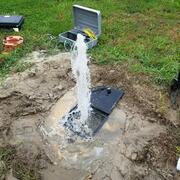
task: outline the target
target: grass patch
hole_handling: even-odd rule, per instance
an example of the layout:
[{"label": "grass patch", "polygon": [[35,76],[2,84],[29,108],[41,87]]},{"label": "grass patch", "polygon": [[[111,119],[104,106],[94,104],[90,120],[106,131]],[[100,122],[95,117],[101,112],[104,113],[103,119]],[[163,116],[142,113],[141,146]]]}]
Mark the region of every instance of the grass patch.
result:
[{"label": "grass patch", "polygon": [[24,36],[24,44],[15,52],[5,57],[6,61],[2,64],[0,64],[0,77],[3,77],[12,71],[12,67],[17,65],[19,59],[28,53],[34,50],[44,49],[50,52],[54,49],[58,47],[57,39],[50,39],[48,33],[56,37],[57,37],[59,33],[71,29],[73,25],[71,14],[71,8],[73,4],[79,4],[101,10],[102,14],[102,34],[100,38],[98,46],[90,51],[95,63],[102,64],[113,64],[128,63],[131,71],[139,73],[143,72],[151,76],[154,81],[159,84],[168,84],[177,74],[178,69],[180,69],[180,16],[179,11],[180,5],[180,1],[176,0],[103,0],[99,1],[95,0],[50,0],[52,1],[34,0],[29,1],[25,0],[1,0],[0,5],[0,14],[22,14],[25,18],[25,23],[20,33],[10,32],[0,32],[0,41],[2,42],[3,37],[10,34],[18,34]]},{"label": "grass patch", "polygon": [[179,158],[180,156],[180,146],[178,146],[176,147],[177,155]]},{"label": "grass patch", "polygon": [[29,166],[27,160],[26,161],[22,159],[16,155],[16,151],[15,147],[9,146],[7,147],[0,147],[0,179],[6,176],[7,172],[8,174],[11,169],[12,169],[13,176],[21,180],[35,180],[39,179],[39,175],[37,174],[37,170],[35,165],[33,166]]},{"label": "grass patch", "polygon": [[180,128],[179,127],[175,129],[173,129],[174,137],[176,140],[177,138],[177,143],[175,149],[176,147],[176,153],[177,157],[179,157],[180,159],[180,140],[179,142],[180,136]]}]

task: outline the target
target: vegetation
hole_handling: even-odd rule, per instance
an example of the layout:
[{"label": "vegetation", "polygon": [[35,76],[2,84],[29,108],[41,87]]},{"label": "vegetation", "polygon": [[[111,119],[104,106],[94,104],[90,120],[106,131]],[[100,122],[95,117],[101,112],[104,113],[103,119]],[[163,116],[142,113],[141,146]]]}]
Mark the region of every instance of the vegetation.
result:
[{"label": "vegetation", "polygon": [[176,147],[177,155],[179,158],[180,156],[180,146],[178,146]]},{"label": "vegetation", "polygon": [[151,76],[155,82],[162,83],[169,83],[170,80],[175,77],[180,66],[180,31],[179,33],[180,26],[179,22],[180,14],[178,11],[180,8],[180,1],[176,0],[103,0],[99,1],[95,0],[53,0],[49,1],[37,0],[1,0],[0,5],[0,14],[19,14],[25,16],[25,23],[20,33],[10,32],[1,32],[0,37],[1,43],[4,36],[11,34],[18,34],[24,37],[24,42],[23,46],[8,55],[0,55],[0,59],[5,59],[6,61],[0,64],[0,76],[3,77],[10,72],[15,65],[19,63],[19,59],[28,53],[34,50],[44,49],[51,52],[55,48],[57,48],[57,40],[51,39],[49,35],[50,34],[57,37],[59,33],[71,29],[73,25],[71,13],[71,8],[73,4],[78,4],[98,9],[102,12],[102,34],[100,38],[98,46],[89,52],[94,58],[94,62],[101,64],[128,63],[130,70],[140,73],[145,73]]},{"label": "vegetation", "polygon": [[7,174],[9,174],[10,171],[13,170],[13,175],[17,177],[17,178],[21,180],[21,179],[28,180],[34,180],[39,179],[39,174],[37,174],[37,172],[36,165],[32,165],[30,166],[27,161],[23,160],[24,159],[18,156],[17,156],[15,147],[7,146],[9,147],[0,147],[0,179],[4,179]]},{"label": "vegetation", "polygon": [[[3,50],[2,42],[4,37],[8,35],[21,35],[24,39],[23,45],[6,55],[0,54],[0,79],[4,78],[10,73],[16,71],[21,72],[32,65],[19,59],[26,56],[25,55],[35,50],[47,50],[49,53],[58,48],[62,51],[63,47],[58,42],[58,34],[72,28],[73,26],[73,19],[71,13],[72,4],[78,4],[100,10],[102,13],[102,34],[100,37],[98,46],[89,51],[92,57],[94,63],[103,64],[116,64],[127,63],[130,71],[138,73],[144,73],[150,76],[154,82],[165,85],[169,83],[177,74],[180,67],[180,15],[179,11],[180,7],[180,0],[45,0],[0,0],[0,14],[8,15],[19,14],[26,18],[20,33],[0,30],[0,52]],[[0,178],[7,173],[10,169],[14,170],[14,174],[20,179],[37,179],[35,171],[22,161],[16,158],[16,150],[11,146],[6,148],[0,148]],[[180,157],[180,147],[177,145],[177,153]]]}]

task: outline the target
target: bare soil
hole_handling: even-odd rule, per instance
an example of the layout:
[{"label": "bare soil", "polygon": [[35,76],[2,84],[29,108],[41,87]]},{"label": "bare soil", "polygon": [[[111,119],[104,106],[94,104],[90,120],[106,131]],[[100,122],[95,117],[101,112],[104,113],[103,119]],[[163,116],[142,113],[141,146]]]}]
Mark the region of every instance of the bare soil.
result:
[{"label": "bare soil", "polygon": [[[177,154],[176,153],[176,146],[180,145],[180,109],[173,109],[169,100],[168,90],[164,88],[152,85],[146,75],[135,75],[126,71],[126,65],[120,66],[107,66],[90,65],[92,82],[93,86],[106,85],[114,87],[121,88],[125,91],[125,95],[114,110],[108,121],[110,126],[115,128],[114,132],[107,131],[108,128],[106,124],[103,128],[91,142],[78,141],[71,144],[62,152],[63,158],[55,163],[54,159],[50,156],[50,152],[47,152],[47,145],[42,138],[39,132],[39,123],[46,121],[52,109],[61,98],[64,95],[75,85],[72,75],[70,65],[70,57],[68,53],[65,53],[52,56],[47,56],[41,53],[34,52],[26,61],[30,61],[35,64],[29,69],[21,73],[14,73],[4,82],[0,88],[0,147],[15,147],[16,151],[16,159],[20,158],[30,166],[35,166],[38,174],[37,178],[46,179],[60,179],[64,180],[77,179],[91,179],[95,180],[106,179],[118,180],[123,179],[145,179],[149,180],[156,179],[164,179],[171,180],[180,178],[180,173],[176,171]],[[13,169],[13,175],[16,176],[16,170]],[[82,153],[83,147],[87,152]],[[0,174],[1,179],[6,176]],[[76,156],[76,161],[72,158]]]}]

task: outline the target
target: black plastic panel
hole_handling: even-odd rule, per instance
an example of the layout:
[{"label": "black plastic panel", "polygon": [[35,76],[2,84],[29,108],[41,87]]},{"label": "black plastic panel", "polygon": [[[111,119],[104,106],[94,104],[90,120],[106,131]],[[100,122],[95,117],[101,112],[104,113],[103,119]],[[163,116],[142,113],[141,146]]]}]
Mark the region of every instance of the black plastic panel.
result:
[{"label": "black plastic panel", "polygon": [[[71,110],[65,119],[64,126],[69,129],[75,134],[84,138],[87,138],[93,136],[101,129],[104,124],[108,119],[109,115],[112,111],[115,106],[122,97],[124,93],[123,92],[122,90],[106,87],[98,87],[92,90],[91,99],[91,103],[92,109],[89,117],[86,123],[87,124],[82,124],[78,125],[78,123],[77,123],[80,118],[80,113],[77,108],[77,105]],[[85,129],[85,125],[87,125],[89,130]],[[78,126],[80,128],[77,128],[77,124]]]},{"label": "black plastic panel", "polygon": [[121,90],[116,89],[107,87],[98,87],[92,90],[91,99],[91,105],[92,107],[109,115],[112,111],[115,106],[122,97],[124,94],[125,93]]},{"label": "black plastic panel", "polygon": [[24,21],[24,20],[23,16],[2,16],[1,14],[0,19],[0,27],[3,28],[20,28],[21,26]]}]

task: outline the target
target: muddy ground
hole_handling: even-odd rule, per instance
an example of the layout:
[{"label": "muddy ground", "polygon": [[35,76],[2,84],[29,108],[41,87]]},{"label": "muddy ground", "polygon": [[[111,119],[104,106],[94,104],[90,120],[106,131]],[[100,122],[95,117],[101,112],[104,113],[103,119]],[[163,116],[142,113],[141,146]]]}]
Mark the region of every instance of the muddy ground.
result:
[{"label": "muddy ground", "polygon": [[[35,52],[25,61],[30,61],[35,64],[29,69],[21,73],[15,73],[6,80],[0,88],[0,147],[13,147],[16,151],[16,160],[21,159],[26,165],[35,169],[37,175],[35,179],[72,180],[70,179],[97,180],[105,179],[120,180],[133,179],[162,180],[180,179],[180,173],[176,171],[176,165],[177,159],[176,146],[180,146],[180,108],[173,109],[169,100],[168,90],[154,85],[150,81],[146,75],[135,75],[127,71],[126,65],[120,66],[110,66],[106,65],[102,66],[94,65],[90,65],[92,82],[93,86],[107,85],[124,89],[125,95],[114,110],[110,116],[108,122],[94,138],[88,141],[82,139],[71,142],[61,149],[60,154],[61,158],[52,156],[54,148],[47,147],[47,144],[53,146],[55,141],[50,139],[43,140],[40,125],[43,121],[51,124],[49,117],[53,108],[75,85],[70,66],[70,57],[68,53],[60,54],[52,56],[46,56],[45,54]],[[15,170],[12,165],[12,174],[16,177],[20,178]],[[0,174],[2,180],[5,176]],[[57,145],[61,146],[61,142]]]}]

